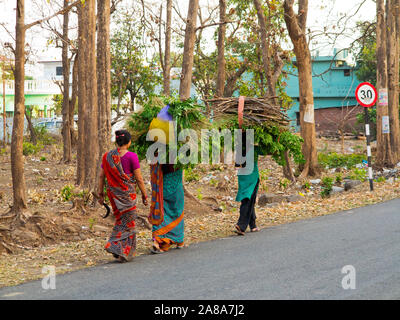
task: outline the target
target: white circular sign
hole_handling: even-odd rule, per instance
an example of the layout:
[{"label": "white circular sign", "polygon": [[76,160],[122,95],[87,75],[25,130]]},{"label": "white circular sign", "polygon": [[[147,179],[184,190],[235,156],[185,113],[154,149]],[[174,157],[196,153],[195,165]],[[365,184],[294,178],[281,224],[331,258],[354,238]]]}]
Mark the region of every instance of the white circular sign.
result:
[{"label": "white circular sign", "polygon": [[377,91],[375,87],[371,84],[369,83],[362,83],[357,87],[356,92],[356,98],[360,105],[361,105],[365,107],[371,107],[376,104],[377,98]]}]

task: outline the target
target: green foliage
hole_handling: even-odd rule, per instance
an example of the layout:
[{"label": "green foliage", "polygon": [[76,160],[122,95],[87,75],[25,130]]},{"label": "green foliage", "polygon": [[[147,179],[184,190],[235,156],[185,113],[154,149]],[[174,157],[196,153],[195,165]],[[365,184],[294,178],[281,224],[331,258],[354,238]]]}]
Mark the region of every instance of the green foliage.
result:
[{"label": "green foliage", "polygon": [[199,181],[200,179],[200,175],[196,172],[195,171],[192,167],[189,167],[185,169],[184,172],[185,181],[188,182]]},{"label": "green foliage", "polygon": [[218,183],[218,180],[214,179],[210,179],[209,184],[214,187],[217,187]]},{"label": "green foliage", "polygon": [[97,220],[96,218],[90,218],[88,219],[89,225],[89,229],[92,230],[93,230],[94,225],[96,224]]},{"label": "green foliage", "polygon": [[55,114],[57,115],[61,115],[62,111],[63,99],[63,95],[61,94],[54,94],[52,98],[54,109],[55,107]]},{"label": "green foliage", "polygon": [[7,153],[7,149],[5,148],[1,148],[0,151],[0,155],[6,155]]},{"label": "green foliage", "polygon": [[[137,153],[140,160],[145,159],[148,148],[155,142],[150,141],[146,141],[146,138],[151,121],[155,118],[164,106],[169,105],[169,112],[172,116],[176,124],[176,131],[178,134],[185,129],[192,129],[199,130],[207,124],[204,114],[203,115],[204,108],[196,103],[194,100],[181,101],[175,98],[167,98],[159,96],[152,96],[144,106],[141,112],[133,114],[128,124],[131,132],[133,142],[131,146],[131,151]],[[192,166],[192,164],[183,164],[178,160],[176,166],[178,168],[188,168]],[[178,150],[187,142],[185,141],[178,141],[176,146]],[[171,146],[167,145],[167,160],[169,160],[169,154]],[[201,150],[200,145],[198,149],[200,154]],[[201,143],[200,138],[198,143]]]},{"label": "green foliage", "polygon": [[203,198],[203,196],[201,188],[198,188],[197,191],[197,197],[199,201],[200,199],[200,202]]},{"label": "green foliage", "polygon": [[147,50],[151,48],[151,44],[144,40],[145,26],[140,19],[131,19],[135,12],[134,7],[126,7],[125,10],[116,11],[117,16],[114,20],[116,25],[111,37],[111,72],[112,94],[114,98],[122,98],[128,93],[132,106],[134,101],[140,104],[144,103],[149,95],[153,93],[157,85],[161,83],[161,78],[155,61],[148,59],[146,54]]},{"label": "green foliage", "polygon": [[41,158],[40,156],[40,161],[44,162],[45,160],[46,162],[46,157],[42,156]]},{"label": "green foliage", "polygon": [[138,113],[134,113],[128,123],[129,128],[132,135],[132,143],[130,149],[134,152],[138,154],[139,160],[145,160],[148,147],[154,142],[146,141],[146,137],[151,121],[156,118],[161,109],[164,104],[160,98],[155,96],[151,96],[147,102],[143,106],[142,110]]},{"label": "green foliage", "polygon": [[353,168],[358,164],[362,163],[363,160],[367,160],[367,156],[363,154],[340,154],[333,152],[329,152],[331,153],[319,153],[318,156],[318,163],[324,167],[335,168],[341,168],[346,167],[349,169]]},{"label": "green foliage", "polygon": [[328,176],[322,178],[322,190],[320,194],[322,198],[325,198],[329,196],[332,190],[333,184],[333,178]]},{"label": "green foliage", "polygon": [[378,177],[377,179],[373,180],[378,183],[382,183],[386,181],[386,178],[383,176]]},{"label": "green foliage", "polygon": [[335,183],[337,184],[341,184],[343,181],[343,175],[340,173],[338,173],[335,178]]},{"label": "green foliage", "polygon": [[71,185],[66,185],[60,190],[61,200],[64,201],[64,202],[72,200],[75,198],[80,198],[85,200],[85,204],[86,204],[90,197],[89,196],[89,191],[87,190],[82,190],[78,192],[74,190],[76,189]]},{"label": "green foliage", "polygon": [[34,129],[38,143],[42,144],[43,145],[52,145],[56,143],[56,141],[48,132],[44,126],[35,126]]},{"label": "green foliage", "polygon": [[200,106],[194,99],[189,99],[185,101],[181,101],[177,98],[169,97],[164,100],[166,105],[170,105],[169,112],[172,116],[174,120],[177,124],[177,131],[179,132],[184,129],[196,129],[196,125],[198,125],[202,122],[205,122],[205,118],[204,114],[205,110],[203,106]]},{"label": "green foliage", "polygon": [[367,177],[367,170],[362,168],[361,169],[355,168],[350,172],[350,173],[348,176],[349,179],[354,180],[358,180],[363,182],[366,181]]},{"label": "green foliage", "polygon": [[305,182],[302,187],[302,188],[306,190],[310,190],[311,186],[311,183],[309,181],[305,181]]},{"label": "green foliage", "polygon": [[271,170],[267,169],[262,169],[264,170],[260,170],[260,180],[263,181],[268,180],[271,172]]},{"label": "green foliage", "polygon": [[71,200],[73,195],[73,186],[71,185],[65,185],[61,190],[61,199],[65,202]]},{"label": "green foliage", "polygon": [[36,145],[31,144],[33,143],[27,142],[23,142],[23,155],[25,155],[26,156],[35,154],[40,151],[43,147],[43,145],[39,143]]},{"label": "green foliage", "polygon": [[[287,128],[281,127],[264,122],[263,124],[257,125],[243,125],[243,130],[254,129],[254,142],[258,149],[262,151],[262,154],[271,156],[279,165],[284,166],[286,163],[285,156],[285,152],[289,150],[289,156],[292,157],[296,164],[300,164],[304,163],[304,157],[301,150],[303,139],[290,131]],[[238,128],[238,122],[237,117],[232,117],[221,120],[219,120],[214,123],[214,127],[222,129],[226,129],[233,130]]]},{"label": "green foliage", "polygon": [[279,183],[280,189],[285,190],[289,187],[290,183],[290,180],[286,179],[288,178],[285,178],[281,179]]}]

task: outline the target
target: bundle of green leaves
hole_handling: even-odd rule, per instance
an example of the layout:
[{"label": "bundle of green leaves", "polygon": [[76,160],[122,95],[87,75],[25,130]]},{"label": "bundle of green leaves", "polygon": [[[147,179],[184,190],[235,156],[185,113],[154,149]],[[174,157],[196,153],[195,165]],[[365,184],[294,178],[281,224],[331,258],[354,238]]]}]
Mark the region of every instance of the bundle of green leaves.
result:
[{"label": "bundle of green leaves", "polygon": [[[128,123],[129,128],[132,134],[132,140],[131,151],[137,153],[140,160],[145,159],[148,148],[155,142],[151,141],[147,141],[146,138],[151,122],[166,105],[170,106],[168,111],[171,115],[176,125],[176,131],[178,134],[185,129],[192,129],[198,132],[208,125],[204,112],[205,112],[204,107],[196,103],[196,101],[191,99],[185,101],[181,101],[176,98],[157,96],[151,96],[147,103],[143,105],[143,109],[138,113],[133,114]],[[166,146],[166,159],[169,160],[169,153],[172,148],[177,148],[178,151],[187,141],[177,141],[177,146]],[[176,168],[184,168],[192,166],[191,164],[187,164],[183,165],[179,160]],[[202,148],[198,147],[199,152],[200,154]],[[199,139],[198,143],[200,144],[201,140]]]},{"label": "bundle of green leaves", "polygon": [[[288,128],[265,122],[261,125],[247,122],[244,122],[242,129],[245,130],[250,129],[254,130],[254,143],[262,150],[264,154],[269,155],[280,165],[283,166],[286,164],[285,156],[285,152],[288,151],[290,156],[291,156],[296,164],[300,164],[304,163],[304,157],[301,150],[303,141],[303,139],[291,132]],[[221,119],[215,122],[214,126],[221,130],[225,129],[229,129],[231,130],[239,128],[237,117],[231,116],[224,119]]]}]

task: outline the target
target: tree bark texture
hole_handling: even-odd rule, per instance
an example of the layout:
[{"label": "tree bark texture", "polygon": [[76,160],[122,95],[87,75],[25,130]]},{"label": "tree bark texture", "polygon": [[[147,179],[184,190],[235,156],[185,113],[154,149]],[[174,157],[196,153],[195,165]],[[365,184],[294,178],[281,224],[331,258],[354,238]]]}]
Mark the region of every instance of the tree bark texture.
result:
[{"label": "tree bark texture", "polygon": [[102,156],[107,150],[111,142],[111,65],[110,42],[110,0],[105,0],[103,1],[98,1],[97,14],[98,12],[98,25],[97,48],[97,74],[99,117],[98,116],[99,132],[99,165]]},{"label": "tree bark texture", "polygon": [[319,173],[318,159],[317,155],[315,126],[314,113],[314,105],[312,81],[312,67],[311,56],[307,40],[305,33],[308,9],[308,0],[299,0],[299,10],[297,15],[293,10],[294,0],[284,0],[284,15],[289,35],[293,44],[296,57],[299,78],[300,108],[300,117],[301,135],[304,141],[302,148],[302,152],[305,158],[305,163],[300,179],[310,176],[314,176]]},{"label": "tree bark texture", "polygon": [[182,101],[186,100],[190,98],[193,70],[194,48],[196,37],[196,30],[197,14],[199,6],[199,0],[190,0],[186,25],[184,45],[184,49],[182,67],[182,71],[179,92],[180,98]]},{"label": "tree bark texture", "polygon": [[97,86],[96,52],[96,19],[95,0],[86,0],[84,9],[87,13],[87,27],[85,30],[87,50],[85,57],[86,62],[85,64],[86,74],[87,104],[84,113],[85,120],[84,125],[85,138],[84,143],[85,167],[85,178],[83,181],[84,188],[91,190],[95,187],[97,168],[97,161],[99,154],[99,145],[98,141],[99,137],[98,124],[98,113]]},{"label": "tree bark texture", "polygon": [[171,66],[171,39],[172,11],[172,0],[167,0],[167,16],[166,20],[165,41],[164,66],[163,89],[165,97],[166,96],[170,96]]},{"label": "tree bark texture", "polygon": [[226,0],[219,0],[220,22],[218,33],[218,46],[217,69],[216,93],[216,97],[223,97],[224,93],[226,74],[225,67],[226,69],[225,49],[226,27]]},{"label": "tree bark texture", "polygon": [[11,149],[11,166],[13,190],[13,210],[18,216],[23,210],[27,208],[26,187],[24,172],[23,140],[25,105],[24,89],[25,67],[25,26],[25,0],[17,0],[16,17],[16,36],[15,59],[15,67],[14,71],[15,87],[14,106],[15,106],[13,122]]},{"label": "tree bark texture", "polygon": [[400,145],[399,116],[399,68],[398,41],[396,23],[396,15],[395,0],[387,0],[387,24],[386,22],[387,37],[388,81],[389,120],[390,126],[390,140],[393,162],[390,166],[395,166],[399,160]]},{"label": "tree bark texture", "polygon": [[[63,15],[63,34],[62,57],[63,79],[63,100],[62,109],[63,127],[62,131],[63,141],[63,162],[70,163],[72,159],[71,133],[71,126],[69,113],[70,111],[69,86],[70,78],[70,61],[68,56],[69,48],[68,39],[69,17],[69,11],[66,11]],[[64,0],[64,9],[68,6],[69,2],[68,0]]]},{"label": "tree bark texture", "polygon": [[[377,0],[377,13],[376,42],[377,46],[376,50],[377,60],[377,88],[378,92],[383,89],[388,90],[387,63],[387,47],[386,18],[385,20],[386,13],[385,0]],[[376,165],[379,167],[387,166],[392,164],[394,160],[392,156],[390,140],[390,134],[382,134],[382,118],[389,115],[388,110],[388,106],[380,106],[378,100],[377,109],[377,146]]]}]

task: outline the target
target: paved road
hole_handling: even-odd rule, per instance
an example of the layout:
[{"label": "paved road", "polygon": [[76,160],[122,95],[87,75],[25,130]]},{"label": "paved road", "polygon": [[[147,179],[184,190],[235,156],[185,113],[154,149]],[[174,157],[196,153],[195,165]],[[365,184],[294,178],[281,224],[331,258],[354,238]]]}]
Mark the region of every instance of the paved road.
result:
[{"label": "paved road", "polygon": [[[183,250],[173,250],[167,254],[141,256],[127,264],[112,263],[63,275],[56,276],[56,290],[42,290],[40,281],[31,282],[15,287],[0,289],[0,299],[180,299],[335,299],[400,299],[400,199],[385,203],[285,225],[268,228],[256,234],[249,234],[244,237],[234,237],[193,245]],[[341,281],[346,275],[341,272],[345,265],[353,265],[356,271],[356,290],[343,290]]]}]

